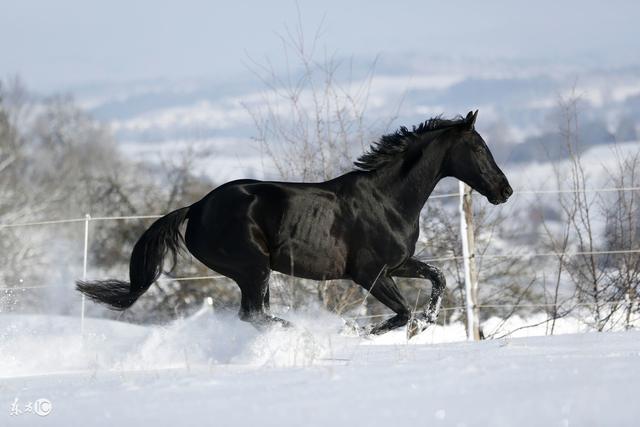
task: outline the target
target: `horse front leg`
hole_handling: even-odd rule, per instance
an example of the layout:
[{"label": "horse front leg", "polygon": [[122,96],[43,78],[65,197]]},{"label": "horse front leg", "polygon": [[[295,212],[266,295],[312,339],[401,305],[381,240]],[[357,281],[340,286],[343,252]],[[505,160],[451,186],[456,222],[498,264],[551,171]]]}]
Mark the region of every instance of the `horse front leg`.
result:
[{"label": "horse front leg", "polygon": [[395,316],[383,321],[377,323],[363,330],[367,334],[379,335],[400,327],[406,325],[410,317],[410,310],[408,305],[392,278],[388,276],[383,266],[383,270],[379,270],[372,268],[363,268],[355,278],[354,276],[354,281],[366,289],[375,298],[394,312]]},{"label": "horse front leg", "polygon": [[428,308],[420,313],[414,315],[408,327],[407,332],[409,338],[425,330],[430,324],[434,324],[438,317],[442,300],[443,293],[446,286],[446,280],[444,275],[440,269],[431,265],[424,263],[413,258],[410,258],[402,265],[390,273],[394,276],[409,278],[423,278],[432,281],[432,290]]}]

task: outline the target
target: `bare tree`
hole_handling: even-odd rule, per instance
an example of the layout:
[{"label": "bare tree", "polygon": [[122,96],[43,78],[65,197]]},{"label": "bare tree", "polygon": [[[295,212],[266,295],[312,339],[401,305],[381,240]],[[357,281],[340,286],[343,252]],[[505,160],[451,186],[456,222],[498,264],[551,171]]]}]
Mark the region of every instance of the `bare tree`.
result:
[{"label": "bare tree", "polygon": [[[555,280],[549,312],[552,321],[550,333],[554,331],[555,319],[570,314],[578,316],[598,331],[612,328],[622,321],[629,328],[632,323],[632,315],[637,309],[637,300],[639,257],[634,251],[638,246],[638,214],[636,192],[624,189],[638,185],[638,168],[640,153],[622,156],[617,153],[615,166],[608,173],[610,182],[619,189],[612,198],[590,190],[591,182],[582,160],[579,133],[579,97],[573,90],[570,95],[559,100],[560,133],[568,156],[568,169],[564,174],[556,164],[555,171],[556,186],[558,190],[557,202],[562,214],[560,219],[544,220],[543,224],[547,240],[545,247],[555,252],[556,266]],[[597,224],[605,221],[604,231],[598,229]]]},{"label": "bare tree", "polygon": [[610,312],[621,312],[622,316],[612,318],[613,324],[622,321],[626,329],[632,327],[634,318],[639,310],[640,294],[640,254],[633,252],[640,247],[640,209],[637,191],[627,189],[640,187],[640,151],[630,152],[621,152],[616,148],[615,155],[616,161],[614,170],[608,170],[609,178],[613,187],[618,189],[611,198],[604,203],[604,212],[606,217],[605,238],[605,250],[610,251],[630,251],[625,253],[619,253],[607,260],[603,267],[605,274],[605,288],[612,289],[612,301]]},{"label": "bare tree", "polygon": [[[256,102],[246,102],[245,107],[253,119],[257,130],[256,140],[263,155],[265,166],[273,165],[276,178],[287,180],[296,180],[305,182],[327,180],[351,170],[353,159],[368,146],[374,135],[387,128],[396,117],[391,117],[383,123],[372,123],[366,119],[366,115],[375,62],[371,66],[367,74],[358,79],[353,78],[352,64],[342,64],[335,56],[320,52],[321,24],[310,40],[306,39],[300,15],[295,29],[288,28],[279,36],[287,62],[285,71],[281,73],[267,60],[265,64],[251,59],[251,69],[266,87]],[[271,279],[282,306],[299,307],[316,300],[326,308],[341,313],[362,307],[363,291],[349,281],[313,282],[287,276],[282,276]]]},{"label": "bare tree", "polygon": [[12,288],[35,285],[39,283],[40,275],[33,267],[42,258],[42,248],[32,242],[42,241],[42,236],[28,233],[21,229],[4,226],[31,220],[44,211],[54,194],[43,189],[32,186],[29,175],[29,171],[31,167],[30,150],[24,131],[28,126],[28,117],[31,101],[20,79],[16,77],[0,83],[0,225],[0,251],[3,255],[0,261],[0,285],[3,289],[0,310],[14,310],[38,304],[37,296],[25,289],[13,291]]},{"label": "bare tree", "polygon": [[396,117],[392,117],[385,123],[374,125],[368,122],[365,117],[375,65],[371,65],[369,73],[357,82],[351,70],[345,74],[343,65],[332,55],[319,55],[319,44],[322,25],[320,25],[311,40],[307,42],[300,17],[295,31],[287,28],[280,38],[287,61],[287,69],[280,74],[270,62],[264,64],[252,60],[252,69],[265,87],[257,104],[244,103],[253,119],[257,130],[256,140],[267,161],[274,165],[279,178],[306,181],[327,180],[347,171],[351,168],[354,155],[363,151],[372,139],[374,129],[386,128]]},{"label": "bare tree", "polygon": [[[37,108],[30,108],[30,95],[17,79],[0,89],[0,165],[2,172],[0,183],[0,225],[65,218],[78,218],[89,212],[94,216],[117,216],[161,214],[180,206],[190,205],[212,188],[212,183],[193,174],[193,161],[198,153],[188,151],[159,165],[133,163],[121,155],[109,129],[96,121],[76,105],[70,96],[56,96],[39,102]],[[66,226],[0,227],[0,248],[3,252],[1,273],[2,287],[19,288],[11,295],[3,294],[1,309],[45,308],[47,295],[37,287],[61,279],[60,274],[52,274],[68,264],[81,266],[81,251],[67,250],[81,236],[77,223]],[[216,294],[219,305],[237,302],[237,292],[213,292],[214,286],[225,289],[225,285],[211,281],[188,281],[164,280],[137,308],[126,315],[133,320],[167,319],[200,307],[206,297]],[[151,221],[135,220],[131,221],[97,221],[91,223],[90,267],[94,275],[113,271],[125,275],[132,246]],[[201,265],[186,257],[172,273],[173,277],[200,276],[212,274]],[[77,270],[66,277],[69,293]]]}]

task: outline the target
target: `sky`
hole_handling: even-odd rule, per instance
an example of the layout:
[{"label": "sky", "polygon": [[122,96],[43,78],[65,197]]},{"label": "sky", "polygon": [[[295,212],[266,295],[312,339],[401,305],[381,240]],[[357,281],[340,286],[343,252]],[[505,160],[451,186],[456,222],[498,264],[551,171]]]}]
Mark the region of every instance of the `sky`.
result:
[{"label": "sky", "polygon": [[96,83],[127,82],[154,79],[180,79],[205,77],[218,80],[230,79],[248,73],[249,58],[261,60],[268,57],[278,64],[283,62],[279,33],[296,26],[299,10],[303,29],[310,38],[321,21],[323,29],[321,43],[328,52],[367,61],[377,56],[399,58],[403,55],[469,57],[555,61],[559,62],[586,59],[604,66],[632,62],[640,58],[637,23],[640,12],[640,1],[606,1],[583,0],[519,2],[502,0],[481,2],[475,1],[438,2],[426,1],[333,0],[313,1],[274,0],[266,1],[253,0],[228,2],[195,0],[168,1],[156,0],[115,0],[105,1],[75,0],[0,0],[3,4],[0,19],[0,76],[19,74],[29,87],[42,91],[58,91]]}]

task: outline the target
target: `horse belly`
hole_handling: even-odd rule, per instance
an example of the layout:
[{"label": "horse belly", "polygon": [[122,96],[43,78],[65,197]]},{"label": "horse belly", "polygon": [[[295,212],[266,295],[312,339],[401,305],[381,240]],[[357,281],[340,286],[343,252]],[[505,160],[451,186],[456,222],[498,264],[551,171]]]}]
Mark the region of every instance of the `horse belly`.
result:
[{"label": "horse belly", "polygon": [[293,242],[291,246],[281,250],[272,258],[272,269],[282,273],[298,277],[316,280],[328,280],[345,278],[345,265],[346,253],[337,246],[331,247],[325,247],[311,246],[303,243]]},{"label": "horse belly", "polygon": [[307,199],[298,203],[296,209],[290,210],[285,214],[278,233],[276,249],[272,255],[272,268],[283,273],[316,280],[344,278],[347,255],[346,244],[337,231],[336,222],[338,215],[338,210],[335,202],[322,198]]}]

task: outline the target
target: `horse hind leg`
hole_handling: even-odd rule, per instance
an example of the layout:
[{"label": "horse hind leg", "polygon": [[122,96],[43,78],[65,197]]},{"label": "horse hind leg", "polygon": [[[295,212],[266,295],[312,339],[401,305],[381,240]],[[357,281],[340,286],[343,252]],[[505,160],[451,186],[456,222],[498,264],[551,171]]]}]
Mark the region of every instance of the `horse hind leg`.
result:
[{"label": "horse hind leg", "polygon": [[241,304],[239,314],[240,319],[250,323],[260,330],[263,330],[271,326],[279,324],[284,327],[288,327],[292,326],[290,322],[270,314],[269,309],[269,269],[262,271],[257,271],[253,274],[245,275],[241,278],[234,279],[241,290]]},{"label": "horse hind leg", "polygon": [[239,224],[223,227],[213,224],[207,228],[195,221],[189,221],[185,238],[188,250],[200,261],[212,270],[234,280],[241,290],[241,304],[239,314],[240,319],[251,323],[259,329],[263,329],[269,325],[278,324],[289,326],[289,322],[270,315],[268,302],[269,278],[270,273],[269,258],[264,251],[256,242],[260,238],[253,235],[247,224]]}]

